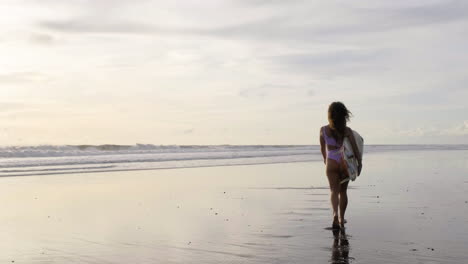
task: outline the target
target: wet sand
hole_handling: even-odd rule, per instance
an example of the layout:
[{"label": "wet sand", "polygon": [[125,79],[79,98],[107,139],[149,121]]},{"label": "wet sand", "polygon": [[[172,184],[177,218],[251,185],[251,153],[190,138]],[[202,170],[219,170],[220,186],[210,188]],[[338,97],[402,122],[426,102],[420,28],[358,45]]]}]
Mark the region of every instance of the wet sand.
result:
[{"label": "wet sand", "polygon": [[328,200],[328,185],[322,164],[318,162],[144,171],[0,178],[0,220],[1,244],[0,263],[122,263],[395,263],[465,263],[468,254],[468,151],[407,151],[370,154],[365,159],[363,175],[350,185],[346,233],[327,230],[331,223],[331,213]]}]

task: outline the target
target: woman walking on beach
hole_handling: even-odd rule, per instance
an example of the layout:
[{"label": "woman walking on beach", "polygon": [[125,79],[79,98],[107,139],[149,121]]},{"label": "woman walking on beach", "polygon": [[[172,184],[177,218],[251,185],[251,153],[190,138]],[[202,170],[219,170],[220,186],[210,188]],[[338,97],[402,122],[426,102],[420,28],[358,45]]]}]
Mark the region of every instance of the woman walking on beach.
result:
[{"label": "woman walking on beach", "polygon": [[[333,217],[332,228],[335,229],[344,228],[345,221],[344,217],[348,202],[347,190],[349,180],[342,183],[339,183],[348,176],[344,167],[342,154],[343,152],[343,142],[345,137],[349,137],[354,153],[358,153],[356,143],[351,129],[347,125],[351,113],[342,102],[333,102],[328,109],[328,118],[329,124],[320,128],[320,138],[321,150],[326,168],[326,173],[328,178],[331,194],[331,203],[333,211]],[[362,166],[362,161],[358,159],[359,165],[358,170],[360,174]]]}]

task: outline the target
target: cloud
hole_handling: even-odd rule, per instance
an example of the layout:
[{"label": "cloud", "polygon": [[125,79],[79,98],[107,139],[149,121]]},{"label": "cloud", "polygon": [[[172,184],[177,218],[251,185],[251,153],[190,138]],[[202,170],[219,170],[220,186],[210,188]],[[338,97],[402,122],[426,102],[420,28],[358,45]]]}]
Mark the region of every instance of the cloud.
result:
[{"label": "cloud", "polygon": [[274,35],[279,34],[283,35],[287,37],[292,29],[279,30],[279,26],[273,27],[271,25],[281,25],[286,18],[282,17],[271,17],[258,19],[254,19],[234,24],[222,24],[219,26],[208,26],[201,24],[193,23],[177,26],[159,23],[145,22],[137,22],[133,19],[113,18],[89,16],[90,17],[76,17],[71,19],[61,20],[43,20],[38,23],[39,27],[49,30],[65,33],[76,34],[131,34],[153,36],[166,35],[193,36],[204,37],[225,38],[229,39],[234,38],[250,38],[254,39],[261,35],[267,38],[274,38]]},{"label": "cloud", "polygon": [[[236,4],[240,4],[250,6],[265,6],[280,5],[284,5],[284,0],[234,0],[232,1]],[[289,6],[291,4],[304,2],[307,0],[289,0],[288,2]]]},{"label": "cloud", "polygon": [[30,42],[31,42],[35,44],[46,45],[52,44],[54,42],[54,38],[51,34],[39,33],[31,33],[29,38]]},{"label": "cloud", "polygon": [[451,128],[442,130],[440,134],[442,135],[455,136],[467,136],[468,134],[468,120],[465,120],[463,123],[452,127]]},{"label": "cloud", "polygon": [[183,134],[191,134],[195,131],[194,130],[192,127],[191,129],[187,129],[183,131]]},{"label": "cloud", "polygon": [[[63,20],[47,20],[38,22],[40,26],[52,30],[71,33],[130,34],[144,34],[148,35],[163,34],[186,34],[215,37],[219,38],[270,41],[308,41],[312,40],[321,41],[330,37],[336,37],[343,38],[350,35],[375,32],[380,32],[419,26],[427,26],[461,20],[466,20],[468,16],[468,2],[455,1],[442,1],[434,3],[422,4],[416,6],[378,7],[367,8],[357,4],[326,4],[319,6],[316,2],[296,1],[292,4],[288,1],[249,1],[247,6],[241,7],[239,13],[243,12],[251,15],[240,16],[236,19],[230,18],[238,13],[230,14],[229,5],[220,7],[217,11],[226,14],[224,19],[205,23],[200,19],[182,19],[185,14],[182,8],[171,9],[171,15],[165,20],[150,20],[145,17],[136,17],[120,12],[107,12],[103,14],[97,11],[94,2],[88,2],[84,13],[71,19]],[[197,18],[214,16],[206,11],[215,4],[207,4],[207,8],[194,8],[193,13]],[[148,10],[144,10],[147,17],[151,14],[150,10],[160,10],[168,3],[150,2]],[[339,11],[341,19],[323,15],[333,11]],[[258,10],[252,10],[251,5],[266,7]],[[177,26],[172,25],[162,21],[178,21]],[[158,17],[162,15],[159,11],[154,11],[154,16]],[[112,10],[119,10],[119,5],[115,5]],[[129,7],[121,6],[120,11]],[[132,14],[139,9],[134,7]],[[149,5],[141,5],[143,9]],[[215,22],[220,26],[212,26]],[[108,7],[104,5],[103,11]]]},{"label": "cloud", "polygon": [[281,64],[285,63],[289,65],[307,66],[323,66],[345,64],[360,62],[365,62],[372,61],[379,57],[383,56],[384,51],[353,50],[352,50],[339,50],[339,51],[320,53],[294,53],[283,55],[275,56],[271,57],[271,59],[280,63]]},{"label": "cloud", "polygon": [[0,42],[6,42],[13,43],[16,45],[28,44],[39,45],[48,45],[53,43],[55,39],[53,35],[47,33],[39,32],[28,30],[15,30],[17,29],[6,32],[0,36]]},{"label": "cloud", "polygon": [[428,127],[422,128],[424,127],[419,127],[400,131],[399,134],[403,136],[414,137],[418,137],[451,136],[468,136],[468,120],[464,120],[461,124],[453,125],[447,128]]},{"label": "cloud", "polygon": [[282,72],[286,71],[291,72],[295,72],[326,76],[331,75],[341,75],[354,74],[362,72],[367,72],[371,71],[378,72],[386,71],[388,69],[386,61],[394,51],[388,49],[370,50],[349,49],[347,50],[340,50],[316,53],[292,53],[272,56],[266,59],[266,60],[270,62],[277,71]]},{"label": "cloud", "polygon": [[239,96],[247,98],[248,97],[265,97],[269,95],[276,90],[288,89],[288,85],[274,84],[262,84],[262,85],[245,89],[243,89],[239,92]]},{"label": "cloud", "polygon": [[76,19],[57,21],[41,21],[39,25],[47,29],[52,30],[69,33],[113,33],[136,34],[152,34],[160,32],[169,33],[170,30],[147,24],[143,24],[124,21],[106,21],[98,20],[91,18],[84,18],[80,19]]},{"label": "cloud", "polygon": [[309,95],[310,89],[309,91],[307,85],[284,84],[270,83],[265,83],[258,86],[240,90],[238,94],[240,97],[247,98],[252,98],[277,97],[281,97],[284,99],[285,96],[299,96],[301,97],[305,95]]},{"label": "cloud", "polygon": [[338,24],[329,28],[323,33],[334,34],[345,34],[388,31],[398,29],[406,29],[410,27],[425,26],[462,20],[466,20],[468,13],[468,2],[461,0],[446,0],[433,3],[429,2],[415,6],[400,6],[393,2],[391,6],[369,8],[365,7],[351,7],[350,10],[353,15],[355,22]]},{"label": "cloud", "polygon": [[[311,142],[308,133],[326,119],[323,112],[329,102],[336,99],[346,102],[356,115],[353,126],[378,139],[375,143],[404,142],[406,138],[423,137],[420,141],[432,142],[432,136],[441,142],[460,139],[466,132],[465,120],[467,115],[466,98],[467,39],[468,2],[447,0],[418,0],[396,1],[374,0],[339,1],[273,0],[228,0],[224,1],[148,0],[129,1],[125,0],[41,0],[10,1],[2,11],[6,21],[0,39],[8,42],[2,50],[8,71],[0,72],[0,82],[5,88],[0,93],[10,101],[23,101],[27,104],[37,102],[38,111],[22,111],[14,116],[43,123],[60,115],[72,124],[95,114],[96,123],[83,123],[83,130],[92,131],[95,124],[105,123],[116,130],[122,123],[107,120],[117,111],[136,123],[136,129],[156,142],[173,142],[175,137],[201,139],[200,143],[245,143],[259,137],[259,143],[266,143],[265,128],[269,129],[271,137],[280,140],[269,143]],[[201,128],[213,132],[219,127],[229,127],[228,136],[197,133],[196,137],[182,135],[195,132],[192,127],[196,120],[204,122]],[[160,127],[168,133],[154,136],[154,127],[162,120],[168,123]],[[115,139],[134,140],[134,134],[130,133]],[[19,106],[0,105],[0,109],[12,109]],[[291,138],[291,130],[305,136]],[[70,133],[67,140],[82,135]],[[283,131],[285,121],[290,128],[288,132]],[[396,132],[395,127],[411,128]],[[72,117],[64,109],[77,114]],[[256,122],[262,125],[251,129]],[[375,131],[376,123],[382,128]]]},{"label": "cloud", "polygon": [[[411,6],[396,7],[370,8],[354,7],[350,4],[327,5],[319,6],[314,2],[298,1],[295,5],[291,6],[288,1],[283,1],[282,5],[273,5],[270,16],[262,19],[246,21],[233,25],[225,25],[202,32],[206,34],[222,38],[267,41],[298,42],[308,42],[312,41],[321,42],[333,40],[343,41],[352,37],[372,33],[378,33],[414,27],[429,26],[468,19],[468,1],[444,1],[434,4],[422,4],[415,7]],[[325,15],[333,12],[338,12],[337,17]]]},{"label": "cloud", "polygon": [[25,103],[15,102],[0,102],[0,112],[5,113],[3,112],[9,111],[20,110],[24,108],[25,108],[26,104]]},{"label": "cloud", "polygon": [[418,128],[413,128],[399,131],[398,134],[405,137],[423,137],[440,135],[441,131],[434,128],[426,128],[416,127]]},{"label": "cloud", "polygon": [[14,72],[12,73],[0,74],[0,83],[10,83],[8,84],[15,83],[28,83],[42,81],[40,82],[49,80],[48,76],[44,74],[36,72]]},{"label": "cloud", "polygon": [[388,8],[388,7],[377,10],[378,9],[366,9],[371,12],[376,12],[376,15],[384,19],[389,19],[393,18],[395,25],[404,25],[408,26],[425,24],[427,25],[437,23],[444,23],[462,19],[466,19],[466,15],[468,14],[468,5],[466,1],[460,0],[444,0],[434,3],[422,4],[415,6],[399,8]]}]

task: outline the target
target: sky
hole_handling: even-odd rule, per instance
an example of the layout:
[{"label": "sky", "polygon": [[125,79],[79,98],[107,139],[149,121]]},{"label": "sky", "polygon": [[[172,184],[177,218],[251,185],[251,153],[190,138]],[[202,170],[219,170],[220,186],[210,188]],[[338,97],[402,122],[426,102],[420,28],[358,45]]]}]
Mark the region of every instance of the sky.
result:
[{"label": "sky", "polygon": [[332,101],[342,101],[353,114],[349,126],[360,133],[368,144],[468,144],[468,1],[436,0],[358,0],[352,1],[268,0],[126,0],[1,0],[0,8],[0,145],[87,144],[318,144],[319,128],[327,123],[327,108]]}]

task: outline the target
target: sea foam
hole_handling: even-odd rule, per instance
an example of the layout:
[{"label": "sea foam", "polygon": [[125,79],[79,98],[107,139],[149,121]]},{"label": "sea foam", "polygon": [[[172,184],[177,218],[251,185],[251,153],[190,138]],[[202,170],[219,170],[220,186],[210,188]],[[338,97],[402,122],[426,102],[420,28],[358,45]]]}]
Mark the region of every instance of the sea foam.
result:
[{"label": "sea foam", "polygon": [[[0,147],[0,176],[21,176],[76,173],[110,171],[164,169],[177,168],[239,165],[316,161],[322,160],[319,146],[315,145],[193,145],[163,145],[138,144],[134,145],[72,145],[54,146],[50,145],[38,146],[18,146]],[[369,145],[364,147],[366,153],[394,151],[441,150],[468,150],[468,145]]]}]

